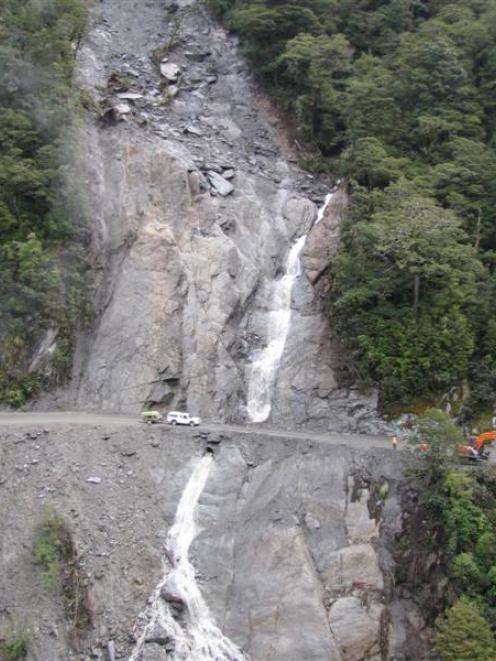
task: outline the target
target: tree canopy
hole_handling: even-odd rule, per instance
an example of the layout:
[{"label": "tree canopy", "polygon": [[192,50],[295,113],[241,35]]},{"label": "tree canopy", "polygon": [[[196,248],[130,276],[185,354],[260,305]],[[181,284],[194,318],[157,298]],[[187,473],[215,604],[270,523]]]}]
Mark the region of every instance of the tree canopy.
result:
[{"label": "tree canopy", "polygon": [[484,618],[478,605],[463,596],[447,611],[446,615],[439,621],[436,637],[436,645],[444,661],[490,661],[496,658],[496,648],[494,638],[489,625]]},{"label": "tree canopy", "polygon": [[78,93],[72,82],[75,53],[86,23],[86,4],[81,0],[0,0],[0,399],[19,406],[40,385],[37,375],[29,371],[30,352],[49,327],[58,332],[56,363],[65,366],[80,305],[81,285],[79,274],[83,265],[80,246],[84,235],[84,225],[67,190],[64,174],[66,166],[63,154],[67,152],[78,102]]}]

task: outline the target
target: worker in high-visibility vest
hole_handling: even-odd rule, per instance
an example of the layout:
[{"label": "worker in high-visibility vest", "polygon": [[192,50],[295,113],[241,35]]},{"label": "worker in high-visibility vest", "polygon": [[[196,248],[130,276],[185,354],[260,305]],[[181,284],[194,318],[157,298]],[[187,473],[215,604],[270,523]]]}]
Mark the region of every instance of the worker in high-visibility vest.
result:
[{"label": "worker in high-visibility vest", "polygon": [[396,436],[393,436],[392,441],[392,446],[396,451],[398,444],[398,440]]}]

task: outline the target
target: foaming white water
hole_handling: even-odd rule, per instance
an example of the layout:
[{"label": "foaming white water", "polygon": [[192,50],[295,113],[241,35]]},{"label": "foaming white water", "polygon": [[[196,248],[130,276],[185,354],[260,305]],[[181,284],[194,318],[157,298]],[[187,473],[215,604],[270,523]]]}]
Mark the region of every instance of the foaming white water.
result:
[{"label": "foaming white water", "polygon": [[[294,284],[296,280],[301,274],[301,265],[299,256],[308,235],[302,235],[292,247],[287,258],[285,273],[282,278],[274,282],[270,311],[268,315],[267,338],[267,345],[252,363],[249,380],[247,403],[247,412],[252,422],[262,422],[268,419],[271,409],[272,390],[280,360],[283,354],[290,327],[291,317],[291,297]],[[324,203],[319,209],[315,225],[321,221],[334,193],[330,192],[326,197]]]},{"label": "foaming white water", "polygon": [[334,190],[326,195],[325,201],[324,201],[323,205],[319,208],[318,213],[316,220],[314,224],[318,224],[323,218],[327,207],[334,195],[336,191]]},{"label": "foaming white water", "polygon": [[[206,483],[213,457],[207,454],[201,460],[195,468],[182,495],[177,509],[174,523],[167,536],[165,547],[167,556],[163,560],[163,576],[148,601],[148,605],[140,616],[142,630],[129,661],[141,661],[146,644],[159,640],[164,650],[164,660],[179,661],[245,661],[249,658],[221,632],[214,622],[196,581],[195,570],[189,559],[189,548],[198,531],[195,521],[195,512],[198,501]],[[180,608],[173,609],[166,600],[171,598]]]}]

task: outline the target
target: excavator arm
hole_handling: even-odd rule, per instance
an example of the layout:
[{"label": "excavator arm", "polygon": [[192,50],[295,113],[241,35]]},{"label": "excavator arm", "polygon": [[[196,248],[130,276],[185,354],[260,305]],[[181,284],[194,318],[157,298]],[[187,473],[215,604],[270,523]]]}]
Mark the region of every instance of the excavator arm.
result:
[{"label": "excavator arm", "polygon": [[[469,459],[474,461],[487,460],[489,456],[489,452],[484,450],[484,445],[496,439],[496,431],[492,430],[481,434],[477,436],[473,445],[467,443],[459,444],[457,447],[457,452],[459,457]],[[429,450],[429,446],[426,441],[422,441],[419,446],[419,449],[422,454],[426,454]]]},{"label": "excavator arm", "polygon": [[480,454],[485,444],[492,441],[496,439],[496,431],[490,431],[480,434],[476,439],[474,445],[474,449]]}]

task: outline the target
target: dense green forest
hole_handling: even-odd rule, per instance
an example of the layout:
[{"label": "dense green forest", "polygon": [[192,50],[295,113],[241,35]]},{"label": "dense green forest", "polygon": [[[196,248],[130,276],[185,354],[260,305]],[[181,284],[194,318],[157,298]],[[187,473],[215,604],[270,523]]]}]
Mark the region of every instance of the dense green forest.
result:
[{"label": "dense green forest", "polygon": [[420,399],[433,400],[456,384],[469,383],[471,388],[463,413],[467,417],[493,403],[496,378],[495,264],[496,260],[496,0],[305,0],[299,3],[283,0],[210,0],[211,7],[239,37],[259,79],[289,114],[313,155],[306,164],[343,178],[351,193],[352,204],[343,232],[342,248],[331,268],[333,312],[353,360],[354,376],[365,382],[379,383],[383,407]]},{"label": "dense green forest", "polygon": [[40,377],[29,372],[29,358],[33,348],[50,328],[58,334],[51,381],[58,379],[69,367],[73,332],[82,308],[82,284],[84,225],[78,207],[77,190],[70,190],[66,176],[69,160],[66,155],[71,147],[71,131],[76,115],[78,96],[72,82],[75,53],[86,23],[86,10],[83,0],[0,0],[0,400],[19,406],[40,386]]}]

